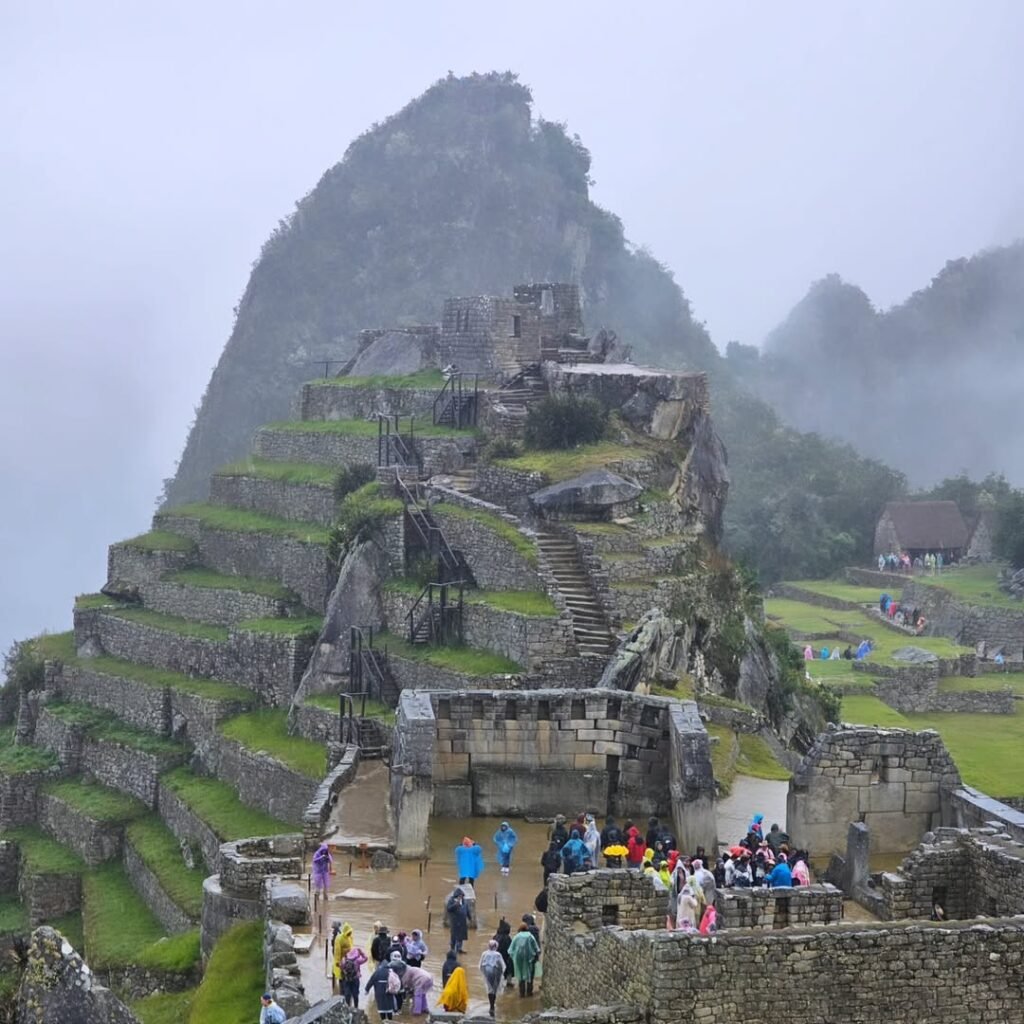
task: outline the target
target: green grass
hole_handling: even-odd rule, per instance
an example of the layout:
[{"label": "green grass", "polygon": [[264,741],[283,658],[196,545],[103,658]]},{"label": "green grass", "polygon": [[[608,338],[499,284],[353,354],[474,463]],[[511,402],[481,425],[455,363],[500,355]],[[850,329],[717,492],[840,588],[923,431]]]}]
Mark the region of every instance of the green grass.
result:
[{"label": "green grass", "polygon": [[1001,566],[989,564],[950,569],[945,569],[939,576],[924,575],[914,575],[914,582],[943,589],[954,595],[960,601],[973,605],[998,607],[1014,609],[1024,615],[1024,602],[1015,600],[998,588],[997,574]]},{"label": "green grass", "polygon": [[193,519],[213,529],[245,533],[260,533],[293,539],[308,543],[327,545],[329,538],[329,530],[317,524],[298,522],[247,510],[202,503],[194,503],[167,510],[160,515]]},{"label": "green grass", "polygon": [[84,931],[82,915],[80,911],[75,911],[69,914],[45,922],[61,933],[73,947],[77,951],[81,954],[84,949]]},{"label": "green grass", "polygon": [[118,618],[183,636],[214,641],[228,641],[229,633],[226,627],[197,622],[143,608],[130,608],[119,610],[113,613]]},{"label": "green grass", "polygon": [[711,744],[710,749],[714,777],[722,795],[729,795],[736,773],[733,757],[738,742],[736,733],[727,727],[708,722],[706,728],[710,737],[717,738],[719,742]]},{"label": "green grass", "polygon": [[624,525],[607,522],[577,522],[572,524],[572,528],[578,532],[590,535],[601,536],[620,536],[630,532],[628,527]]},{"label": "green grass", "polygon": [[[392,724],[396,721],[396,710],[381,702],[367,698],[364,705],[361,694],[352,696],[355,715],[361,717],[379,719]],[[337,713],[339,709],[339,696],[335,694],[317,694],[305,698],[305,704]]]},{"label": "green grass", "polygon": [[113,823],[126,823],[147,813],[145,806],[137,799],[97,783],[88,783],[75,779],[55,781],[44,787],[44,792],[57,798],[92,820]]},{"label": "green grass", "polygon": [[483,604],[501,610],[534,617],[551,617],[559,615],[558,610],[548,595],[542,591],[514,591],[470,590],[465,593],[467,603]]},{"label": "green grass", "polygon": [[[373,438],[378,437],[378,424],[376,420],[339,419],[341,420],[329,420],[279,421],[268,424],[262,429],[276,432],[330,434],[345,436]],[[417,419],[414,425],[413,432],[414,437],[422,436],[439,437],[464,436],[476,434],[476,430],[459,430],[444,426],[434,425],[426,420],[421,421]],[[409,426],[408,418],[403,417],[400,426],[403,438],[408,436]],[[392,420],[392,432],[394,427]]]},{"label": "green grass", "polygon": [[132,886],[121,864],[115,862],[100,867],[83,878],[83,915],[87,961],[94,970],[133,963],[155,969],[178,972],[190,969],[199,959],[199,929],[165,938],[165,930]]},{"label": "green grass", "polygon": [[309,634],[318,635],[323,624],[323,617],[310,614],[306,616],[290,618],[266,618],[247,620],[237,624],[236,629],[270,635],[288,637],[297,637]]},{"label": "green grass", "polygon": [[[805,662],[805,668],[812,678],[819,681],[840,680],[847,682],[852,678],[860,678],[861,674],[853,670],[854,661],[844,659],[823,661],[819,659]],[[836,638],[841,651],[847,647],[846,643]],[[816,645],[816,650],[820,650],[821,645],[825,641],[818,641]],[[794,646],[801,648],[800,643],[794,642]],[[869,681],[866,675],[864,680]]]},{"label": "green grass", "polygon": [[237,716],[221,723],[220,730],[223,735],[238,742],[251,751],[264,751],[301,774],[320,781],[326,773],[326,752],[324,746],[297,736],[289,735],[287,728],[287,709],[261,709]]},{"label": "green grass", "polygon": [[842,697],[841,716],[843,722],[851,724],[886,727],[911,728],[910,723],[901,713],[893,709],[874,696],[862,695],[848,695]]},{"label": "green grass", "polygon": [[739,755],[736,768],[738,774],[772,780],[788,780],[792,773],[778,761],[768,744],[759,736],[747,733],[740,733],[738,737],[739,743]]},{"label": "green grass", "polygon": [[121,545],[147,551],[193,552],[196,546],[193,540],[168,531],[160,530],[152,530],[144,534],[121,542]]},{"label": "green grass", "polygon": [[101,593],[95,593],[93,594],[84,594],[76,596],[74,605],[76,610],[87,610],[110,607],[117,607],[124,603]]},{"label": "green grass", "polygon": [[651,454],[647,447],[641,444],[627,445],[611,441],[602,441],[568,450],[531,450],[512,458],[496,460],[496,464],[508,469],[541,473],[552,483],[564,481],[591,470],[605,468],[617,462],[640,460]]},{"label": "green grass", "polygon": [[938,688],[940,692],[989,692],[1010,689],[1014,694],[1024,695],[1024,674],[1018,673],[994,673],[974,677],[960,676],[943,677],[939,681]]},{"label": "green grass", "polygon": [[14,745],[14,726],[0,728],[0,775],[15,775],[52,768],[58,764],[58,758],[52,752],[26,745]]},{"label": "green grass", "polygon": [[876,605],[882,592],[882,588],[855,585],[843,581],[829,580],[793,580],[787,581],[786,585],[800,588],[823,596],[835,598],[860,604],[869,604]]},{"label": "green grass", "polygon": [[202,983],[197,990],[188,1019],[187,1024],[252,1024],[258,1018],[259,996],[264,990],[265,982],[263,962],[263,921],[254,921],[236,926],[222,936],[217,943],[210,958]]},{"label": "green grass", "polygon": [[23,933],[29,931],[27,912],[17,897],[5,897],[0,900],[0,934]]},{"label": "green grass", "polygon": [[404,659],[423,662],[437,667],[472,676],[485,676],[499,674],[517,674],[525,671],[519,664],[497,653],[486,649],[465,647],[436,647],[428,645],[411,645],[404,639],[382,631],[375,639],[375,646],[379,648],[387,647],[389,652]]},{"label": "green grass", "polygon": [[312,386],[325,387],[358,388],[369,388],[384,389],[388,388],[407,389],[440,389],[444,383],[444,377],[440,369],[425,369],[410,374],[398,375],[345,376],[320,379],[310,382]]},{"label": "green grass", "polygon": [[89,736],[97,740],[114,742],[131,747],[141,752],[157,755],[182,755],[185,749],[182,745],[170,740],[126,725],[112,713],[83,704],[56,701],[46,704],[47,710],[66,724],[83,728]]},{"label": "green grass", "polygon": [[483,510],[463,508],[459,506],[446,504],[437,504],[431,507],[431,513],[442,520],[451,518],[474,521],[488,529],[498,537],[511,545],[530,565],[535,566],[537,562],[537,552],[535,544],[514,526],[495,514]]},{"label": "green grass", "polygon": [[27,826],[10,830],[3,833],[3,838],[14,840],[18,844],[24,861],[31,874],[82,875],[87,867],[73,850],[56,842],[38,828]]},{"label": "green grass", "polygon": [[165,577],[166,581],[196,588],[226,590],[254,594],[290,603],[298,603],[299,599],[295,592],[273,581],[223,574],[204,568],[195,568],[177,572]]},{"label": "green grass", "polygon": [[64,662],[70,662],[75,660],[77,653],[73,630],[61,633],[53,634],[45,633],[33,639],[32,644],[37,654],[43,659]]},{"label": "green grass", "polygon": [[189,1019],[189,1013],[198,989],[189,989],[182,992],[165,993],[161,992],[130,1003],[129,1007],[142,1024],[185,1024]]},{"label": "green grass", "polygon": [[183,674],[164,669],[141,665],[121,659],[104,655],[90,658],[72,658],[69,663],[81,668],[159,688],[168,688],[210,699],[253,703],[253,693],[237,685],[207,679],[192,678]]},{"label": "green grass", "polygon": [[127,838],[145,864],[159,880],[164,890],[185,913],[198,921],[202,911],[202,884],[207,872],[202,866],[189,870],[183,862],[179,841],[158,816],[150,815],[132,823],[126,830]]},{"label": "green grass", "polygon": [[335,488],[341,475],[341,469],[312,463],[277,461],[251,456],[243,460],[224,466],[216,471],[215,476],[242,477],[251,477],[289,484],[313,486],[330,490]]},{"label": "green grass", "polygon": [[160,780],[224,841],[253,836],[266,836],[293,831],[292,826],[260,811],[252,809],[241,803],[234,788],[216,779],[195,775],[186,767],[182,766],[162,775]]}]

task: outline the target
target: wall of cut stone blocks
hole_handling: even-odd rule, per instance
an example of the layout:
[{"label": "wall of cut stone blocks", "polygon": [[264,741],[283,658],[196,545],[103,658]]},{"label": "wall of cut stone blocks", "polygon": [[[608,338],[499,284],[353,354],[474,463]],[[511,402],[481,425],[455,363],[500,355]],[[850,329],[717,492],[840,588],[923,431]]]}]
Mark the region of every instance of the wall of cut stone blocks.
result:
[{"label": "wall of cut stone blocks", "polygon": [[822,884],[804,887],[745,889],[720,889],[716,898],[717,922],[719,929],[743,929],[774,930],[792,926],[839,924],[843,917],[843,891],[829,884]]},{"label": "wall of cut stone blocks", "polygon": [[122,850],[124,838],[124,823],[92,819],[56,795],[44,793],[39,795],[39,816],[37,825],[58,842],[73,849],[86,864],[93,867],[119,856]]},{"label": "wall of cut stone blocks", "polygon": [[253,475],[214,475],[211,479],[210,501],[215,504],[238,508],[276,517],[302,522],[309,522],[324,526],[331,526],[336,518],[336,500],[333,487],[290,482]]},{"label": "wall of cut stone blocks", "polygon": [[183,838],[197,844],[201,852],[206,867],[214,875],[220,870],[220,853],[221,839],[206,822],[199,818],[177,794],[166,783],[160,782],[158,786],[156,811],[168,828],[179,840]]},{"label": "wall of cut stone blocks", "polygon": [[13,774],[0,774],[0,829],[9,829],[34,824],[38,821],[39,807],[39,794],[42,786],[63,774],[63,768],[56,768]]},{"label": "wall of cut stone blocks", "polygon": [[[532,306],[509,298],[489,296],[448,298],[444,305],[439,346],[439,360],[442,366],[453,362],[465,373],[480,374],[489,378],[512,376],[526,365],[540,361],[540,312]],[[515,336],[513,317],[519,317],[519,337]]]},{"label": "wall of cut stone blocks", "polygon": [[310,383],[302,387],[299,399],[298,418],[302,420],[376,420],[378,415],[406,418],[411,416],[428,423],[433,421],[434,403],[441,386],[434,388],[398,388],[355,386],[333,386],[328,384]]},{"label": "wall of cut stone blocks", "polygon": [[166,574],[183,570],[197,564],[197,554],[193,552],[169,551],[148,551],[122,542],[110,546],[108,550],[107,575],[108,583],[118,589],[126,586],[139,585],[156,581]]},{"label": "wall of cut stone blocks", "polygon": [[1004,646],[1006,657],[1019,658],[1024,647],[1024,610],[986,606],[974,606],[958,600],[948,591],[907,579],[901,598],[902,604],[917,606],[928,621],[927,633],[946,636],[970,647],[983,642],[990,647]]},{"label": "wall of cut stone blocks", "polygon": [[232,626],[244,620],[285,617],[298,603],[298,597],[288,601],[259,594],[237,590],[202,587],[166,580],[141,582],[136,588],[138,597],[146,608],[161,613],[213,625]]}]

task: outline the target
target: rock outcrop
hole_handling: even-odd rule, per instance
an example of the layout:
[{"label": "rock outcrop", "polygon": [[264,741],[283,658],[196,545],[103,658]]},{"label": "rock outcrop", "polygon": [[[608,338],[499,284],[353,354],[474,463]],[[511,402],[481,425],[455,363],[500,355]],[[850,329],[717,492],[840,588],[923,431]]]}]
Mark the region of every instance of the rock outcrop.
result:
[{"label": "rock outcrop", "polygon": [[642,488],[637,484],[605,469],[590,471],[568,480],[557,483],[533,493],[530,497],[531,504],[543,518],[605,519],[627,512],[642,492]]}]

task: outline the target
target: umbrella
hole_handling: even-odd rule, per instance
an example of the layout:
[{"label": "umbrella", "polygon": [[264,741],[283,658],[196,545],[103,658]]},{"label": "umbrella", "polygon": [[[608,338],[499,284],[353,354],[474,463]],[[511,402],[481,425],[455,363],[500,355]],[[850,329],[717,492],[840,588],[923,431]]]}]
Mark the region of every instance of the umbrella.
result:
[{"label": "umbrella", "polygon": [[603,853],[605,857],[623,857],[628,854],[628,850],[626,846],[620,844],[618,845],[611,845],[604,850]]}]

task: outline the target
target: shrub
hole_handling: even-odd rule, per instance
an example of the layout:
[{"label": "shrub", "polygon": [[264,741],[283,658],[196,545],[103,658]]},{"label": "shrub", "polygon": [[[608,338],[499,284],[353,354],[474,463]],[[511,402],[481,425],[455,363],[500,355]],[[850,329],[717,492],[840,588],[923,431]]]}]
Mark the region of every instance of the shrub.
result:
[{"label": "shrub", "polygon": [[359,463],[342,469],[338,474],[335,489],[335,497],[341,499],[376,479],[376,468],[367,463]]},{"label": "shrub", "polygon": [[998,556],[1006,559],[1014,569],[1024,568],[1024,491],[1013,491],[1003,502],[998,510],[994,540],[994,551]]},{"label": "shrub", "polygon": [[519,446],[511,439],[499,437],[487,444],[482,452],[482,460],[488,463],[497,460],[517,457],[520,453]]},{"label": "shrub", "polygon": [[580,398],[570,394],[565,396],[548,396],[528,411],[525,428],[525,442],[527,447],[537,449],[569,449],[581,445],[593,443],[603,438],[608,425],[608,412],[594,399]]},{"label": "shrub", "polygon": [[339,504],[337,520],[330,532],[328,555],[333,565],[339,566],[349,545],[361,537],[380,529],[386,519],[402,513],[403,505],[399,499],[383,497],[378,482],[374,481],[365,484],[347,495]]},{"label": "shrub", "polygon": [[3,671],[6,677],[6,682],[0,690],[0,724],[12,721],[17,711],[20,694],[42,688],[44,677],[44,660],[32,641],[17,641],[12,644],[5,654],[3,660]]}]

